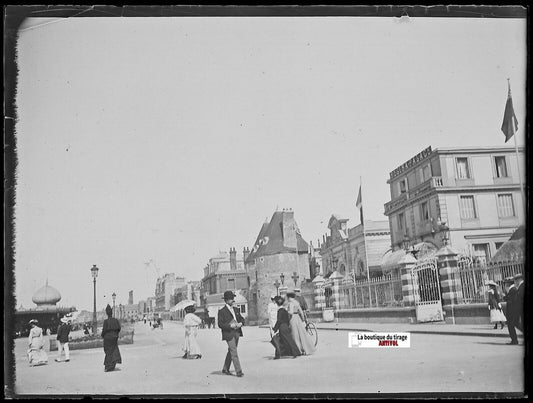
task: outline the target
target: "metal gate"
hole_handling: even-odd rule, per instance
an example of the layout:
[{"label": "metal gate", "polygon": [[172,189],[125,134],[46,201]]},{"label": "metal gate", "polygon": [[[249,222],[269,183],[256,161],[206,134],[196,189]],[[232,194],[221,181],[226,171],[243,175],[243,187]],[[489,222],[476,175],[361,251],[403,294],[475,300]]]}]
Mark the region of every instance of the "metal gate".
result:
[{"label": "metal gate", "polygon": [[444,320],[443,315],[438,271],[436,259],[430,259],[419,263],[412,269],[412,276],[414,297],[417,321],[420,322],[431,322]]}]

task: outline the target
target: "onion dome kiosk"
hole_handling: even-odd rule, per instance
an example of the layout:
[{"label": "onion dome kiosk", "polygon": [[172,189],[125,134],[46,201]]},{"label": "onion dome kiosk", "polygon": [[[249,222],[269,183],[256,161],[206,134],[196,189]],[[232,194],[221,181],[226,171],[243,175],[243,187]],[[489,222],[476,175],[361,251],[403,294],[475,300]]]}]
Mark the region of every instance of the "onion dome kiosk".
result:
[{"label": "onion dome kiosk", "polygon": [[68,313],[76,311],[76,307],[68,307],[58,306],[57,304],[61,299],[61,295],[58,290],[47,283],[33,294],[32,301],[37,305],[33,308],[27,309],[20,307],[15,311],[15,320],[14,329],[16,337],[25,336],[29,335],[29,327],[28,322],[32,319],[36,319],[39,325],[45,332],[49,329],[52,334],[56,333],[61,317]]}]

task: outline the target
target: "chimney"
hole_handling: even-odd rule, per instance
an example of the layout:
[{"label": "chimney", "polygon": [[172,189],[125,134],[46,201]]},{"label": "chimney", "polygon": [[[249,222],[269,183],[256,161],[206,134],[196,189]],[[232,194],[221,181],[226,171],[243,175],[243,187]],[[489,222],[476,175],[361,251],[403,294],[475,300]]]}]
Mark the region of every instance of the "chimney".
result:
[{"label": "chimney", "polygon": [[236,250],[233,246],[233,248],[230,248],[230,270],[236,270],[237,268],[236,254]]},{"label": "chimney", "polygon": [[250,253],[249,249],[250,248],[247,247],[243,248],[243,261],[245,262],[248,257]]}]

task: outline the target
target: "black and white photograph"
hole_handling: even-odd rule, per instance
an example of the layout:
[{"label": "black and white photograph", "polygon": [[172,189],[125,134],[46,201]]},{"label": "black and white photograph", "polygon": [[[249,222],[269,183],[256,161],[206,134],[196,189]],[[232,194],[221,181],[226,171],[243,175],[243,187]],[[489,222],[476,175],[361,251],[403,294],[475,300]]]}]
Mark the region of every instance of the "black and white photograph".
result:
[{"label": "black and white photograph", "polygon": [[317,398],[527,398],[526,289],[530,280],[526,268],[528,44],[527,8],[520,6],[42,6],[4,6],[4,103],[4,398],[110,397]]}]

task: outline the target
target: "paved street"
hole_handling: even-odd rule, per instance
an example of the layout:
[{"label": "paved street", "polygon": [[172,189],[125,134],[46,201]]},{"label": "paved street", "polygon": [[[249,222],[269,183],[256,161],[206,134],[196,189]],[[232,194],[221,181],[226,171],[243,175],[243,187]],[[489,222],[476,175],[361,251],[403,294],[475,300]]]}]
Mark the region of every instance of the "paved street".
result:
[{"label": "paved street", "polygon": [[[523,367],[524,345],[508,346],[506,338],[429,334],[412,334],[411,349],[378,349],[348,348],[348,331],[320,329],[319,347],[315,355],[289,359],[273,360],[273,349],[268,340],[268,328],[246,327],[239,345],[239,353],[245,376],[241,378],[221,374],[221,369],[227,348],[221,337],[219,329],[202,329],[198,335],[204,357],[199,360],[183,360],[179,347],[183,340],[183,326],[166,321],[164,330],[151,330],[141,322],[135,326],[135,344],[120,346],[123,362],[118,372],[103,373],[103,349],[77,350],[71,352],[71,362],[54,363],[55,352],[51,352],[48,365],[30,368],[25,354],[26,339],[16,339],[16,394],[107,394],[118,395],[141,394],[222,394],[259,393],[389,393],[424,392],[523,392]],[[391,323],[389,331],[399,331]]]}]

